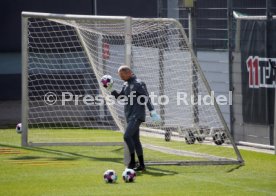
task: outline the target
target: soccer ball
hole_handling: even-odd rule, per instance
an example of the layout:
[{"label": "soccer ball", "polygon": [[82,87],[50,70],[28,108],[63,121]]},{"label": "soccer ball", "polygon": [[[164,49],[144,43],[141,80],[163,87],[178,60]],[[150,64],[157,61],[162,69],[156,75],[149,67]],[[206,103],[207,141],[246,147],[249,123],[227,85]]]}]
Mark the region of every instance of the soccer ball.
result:
[{"label": "soccer ball", "polygon": [[101,79],[101,83],[104,88],[108,89],[108,90],[112,88],[113,83],[113,79],[112,76],[108,75],[104,75]]},{"label": "soccer ball", "polygon": [[117,179],[117,175],[115,171],[113,170],[108,170],[104,172],[104,179],[106,183],[115,183]]},{"label": "soccer ball", "polygon": [[16,132],[18,133],[22,133],[22,128],[21,130],[22,124],[20,123],[19,122],[16,126]]},{"label": "soccer ball", "polygon": [[127,182],[134,182],[136,177],[136,172],[132,169],[130,169],[126,168],[122,175],[124,181]]}]

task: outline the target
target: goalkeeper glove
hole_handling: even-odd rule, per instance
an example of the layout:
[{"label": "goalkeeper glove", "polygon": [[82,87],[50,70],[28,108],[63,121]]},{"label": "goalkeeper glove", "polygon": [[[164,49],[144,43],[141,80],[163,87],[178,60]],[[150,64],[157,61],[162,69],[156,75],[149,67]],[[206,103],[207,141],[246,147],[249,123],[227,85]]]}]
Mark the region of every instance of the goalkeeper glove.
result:
[{"label": "goalkeeper glove", "polygon": [[150,111],[151,120],[156,123],[157,123],[161,122],[161,118],[160,117],[156,112],[157,111],[154,110]]},{"label": "goalkeeper glove", "polygon": [[113,88],[113,83],[112,83],[110,84],[106,87],[106,89],[107,91],[112,92],[113,91],[112,86]]}]

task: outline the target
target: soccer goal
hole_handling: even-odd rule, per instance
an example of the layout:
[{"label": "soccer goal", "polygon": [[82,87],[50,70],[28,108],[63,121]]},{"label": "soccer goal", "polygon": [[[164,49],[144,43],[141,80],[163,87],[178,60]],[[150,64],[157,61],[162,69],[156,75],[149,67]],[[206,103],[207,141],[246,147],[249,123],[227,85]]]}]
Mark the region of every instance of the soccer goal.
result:
[{"label": "soccer goal", "polygon": [[26,146],[73,145],[98,145],[102,146],[115,145],[122,145],[122,133],[126,124],[124,116],[123,104],[117,103],[100,84],[100,78],[106,74],[111,75],[114,80],[114,89],[120,91],[123,83],[118,77],[117,72],[118,67],[123,64],[130,66],[136,75],[146,83],[156,110],[160,115],[162,120],[160,124],[151,123],[148,112],[146,122],[141,125],[141,138],[145,151],[145,159],[148,165],[153,164],[177,164],[181,165],[200,164],[242,164],[243,160],[231,136],[223,117],[215,100],[210,104],[201,103],[203,97],[212,99],[211,90],[190,47],[184,31],[180,23],[174,19],[148,18],[140,18],[104,16],[68,15],[22,12],[22,145]]}]

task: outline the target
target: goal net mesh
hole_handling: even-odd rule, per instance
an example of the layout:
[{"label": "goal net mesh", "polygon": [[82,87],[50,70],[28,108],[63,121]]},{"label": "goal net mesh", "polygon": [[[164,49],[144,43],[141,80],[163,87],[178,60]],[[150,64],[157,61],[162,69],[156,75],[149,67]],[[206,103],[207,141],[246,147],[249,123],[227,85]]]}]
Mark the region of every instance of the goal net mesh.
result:
[{"label": "goal net mesh", "polygon": [[[122,133],[126,124],[123,104],[115,100],[100,84],[100,78],[107,74],[113,77],[115,90],[120,91],[124,82],[119,78],[117,71],[120,65],[124,64],[126,56],[126,46],[125,39],[126,33],[125,20],[52,18],[29,17],[27,22],[28,32],[27,37],[28,43],[27,54],[28,66],[28,142],[32,143],[99,142],[122,141]],[[212,102],[212,97],[194,56],[189,48],[186,36],[176,21],[172,20],[160,20],[138,19],[132,18],[131,29],[131,68],[137,77],[146,83],[149,92],[156,111],[161,117],[162,121],[158,125],[152,122],[147,110],[146,121],[141,126],[141,139],[146,150],[150,156],[145,155],[147,161],[176,160],[214,161],[227,160],[237,160],[237,156],[229,136],[228,130],[219,115],[218,111]]]}]

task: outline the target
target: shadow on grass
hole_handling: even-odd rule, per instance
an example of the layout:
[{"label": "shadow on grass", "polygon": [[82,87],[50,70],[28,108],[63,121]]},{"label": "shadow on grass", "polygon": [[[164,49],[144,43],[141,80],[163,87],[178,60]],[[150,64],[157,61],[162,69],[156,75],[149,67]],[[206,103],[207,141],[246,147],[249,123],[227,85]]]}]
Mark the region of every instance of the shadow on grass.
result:
[{"label": "shadow on grass", "polygon": [[124,149],[124,147],[120,147],[118,148],[113,150],[110,152],[119,153],[121,154]]},{"label": "shadow on grass", "polygon": [[[10,160],[34,160],[45,159],[45,157],[41,156],[18,156],[16,157],[10,158]],[[55,161],[71,161],[78,160],[78,158],[76,157],[47,157],[48,160]]]},{"label": "shadow on grass", "polygon": [[146,171],[142,172],[137,172],[137,176],[150,175],[154,177],[158,177],[172,175],[178,174],[178,172],[170,170],[166,170],[154,167],[150,167],[148,166]]},{"label": "shadow on grass", "polygon": [[56,161],[74,161],[79,159],[76,157],[54,157],[52,158],[51,159],[51,160]]},{"label": "shadow on grass", "polygon": [[13,148],[30,151],[37,152],[45,153],[53,155],[57,155],[60,157],[53,157],[33,156],[18,156],[10,159],[17,160],[29,160],[40,159],[45,158],[50,159],[54,161],[73,161],[81,159],[85,159],[98,161],[109,162],[121,163],[123,162],[123,158],[110,158],[104,157],[104,158],[92,156],[89,156],[78,153],[65,151],[66,150],[61,150],[53,149],[38,147],[21,147],[9,145],[6,145],[0,144],[0,147],[6,147]]},{"label": "shadow on grass", "polygon": [[16,157],[10,158],[10,160],[37,160],[42,158],[44,157],[38,156],[18,156]]},{"label": "shadow on grass", "polygon": [[65,158],[61,157],[57,157],[57,159],[69,160],[75,159],[73,160],[81,159],[85,159],[98,161],[109,162],[122,163],[123,159],[121,158],[110,158],[104,157],[104,158],[93,156],[84,155],[79,153],[74,152],[70,152],[63,150],[52,149],[46,148],[36,147],[32,149],[34,149],[42,152],[47,153],[64,156],[68,156]]},{"label": "shadow on grass", "polygon": [[227,169],[227,173],[235,172],[233,171],[240,169],[238,168],[245,166],[243,165],[236,165],[235,167],[234,165],[232,169],[231,167],[228,171]]}]

